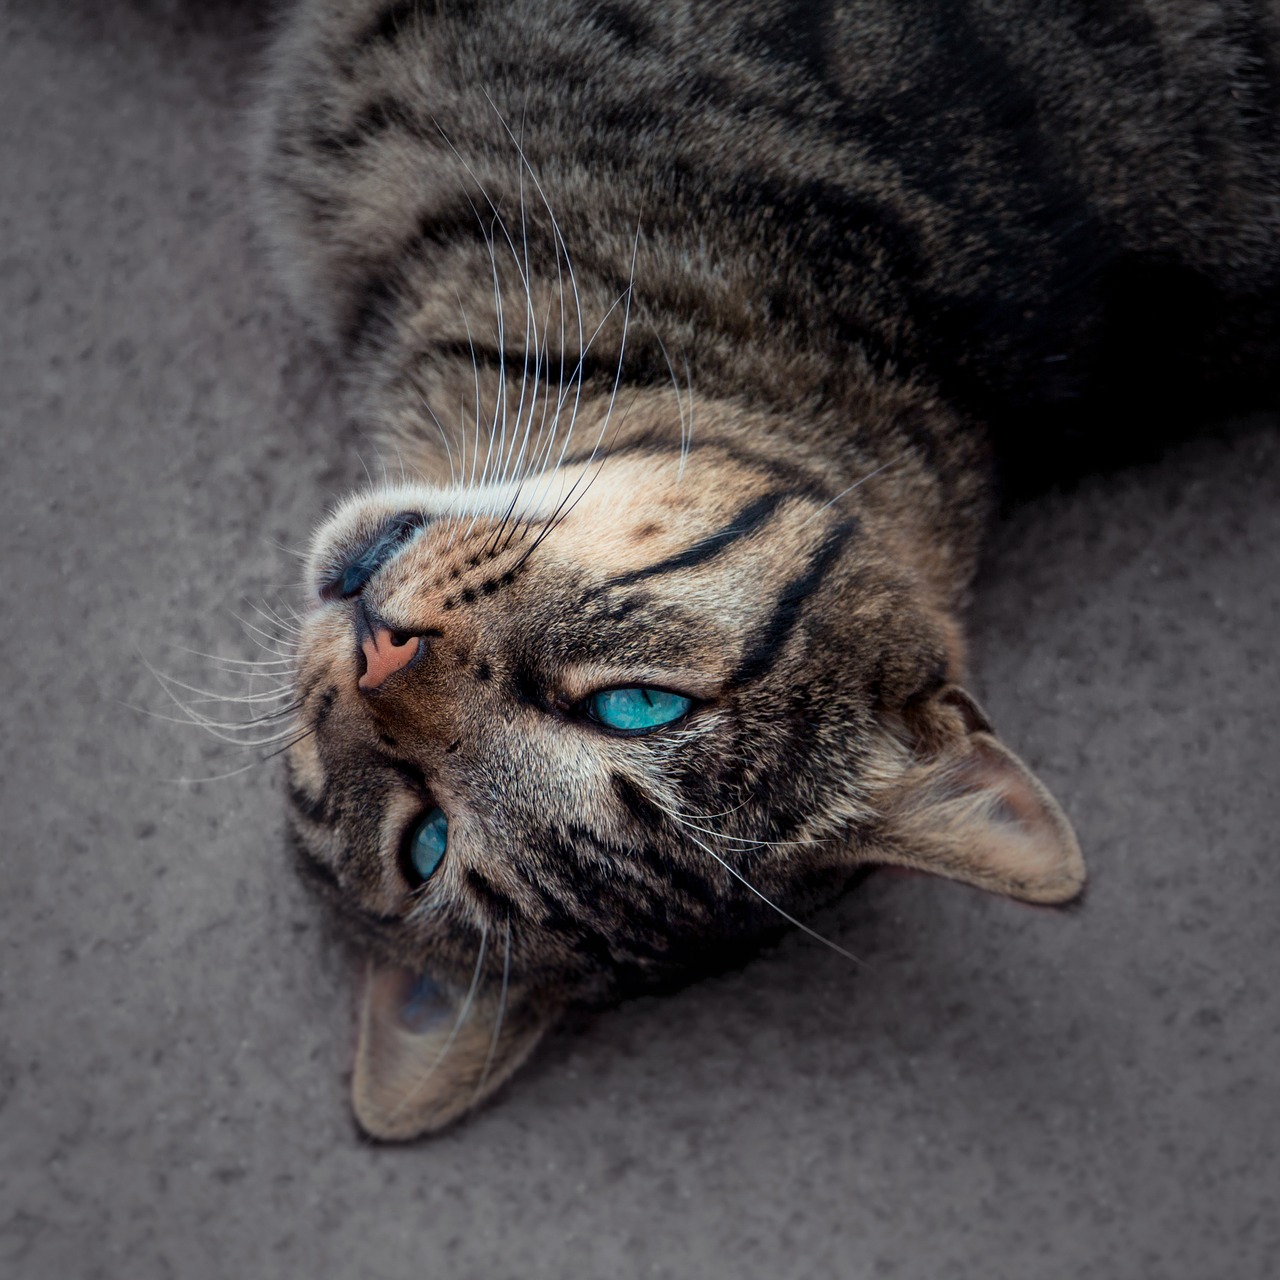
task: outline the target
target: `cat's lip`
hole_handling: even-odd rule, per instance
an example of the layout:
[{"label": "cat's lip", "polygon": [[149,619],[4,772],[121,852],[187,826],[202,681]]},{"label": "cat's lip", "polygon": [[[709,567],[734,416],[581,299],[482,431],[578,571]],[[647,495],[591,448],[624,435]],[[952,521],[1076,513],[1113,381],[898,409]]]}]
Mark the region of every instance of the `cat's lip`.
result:
[{"label": "cat's lip", "polygon": [[369,533],[352,544],[335,549],[336,568],[332,568],[320,581],[317,588],[320,598],[327,601],[351,598],[360,594],[371,579],[409,540],[416,531],[428,524],[428,517],[418,511],[402,511],[384,519]]}]

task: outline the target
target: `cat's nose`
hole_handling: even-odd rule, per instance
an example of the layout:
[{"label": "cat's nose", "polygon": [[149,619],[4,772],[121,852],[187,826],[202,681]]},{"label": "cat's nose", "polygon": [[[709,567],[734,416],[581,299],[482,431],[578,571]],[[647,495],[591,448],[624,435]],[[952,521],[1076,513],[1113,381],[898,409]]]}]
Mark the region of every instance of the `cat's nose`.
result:
[{"label": "cat's nose", "polygon": [[357,688],[369,694],[376,690],[392,675],[408,666],[420,653],[424,640],[422,636],[392,631],[362,599],[357,602],[355,619],[356,637],[362,659]]},{"label": "cat's nose", "polygon": [[358,679],[358,686],[362,691],[371,692],[379,688],[389,676],[402,669],[414,660],[420,652],[424,640],[419,636],[396,636],[387,627],[379,626],[362,640],[361,649],[365,662],[365,669]]}]

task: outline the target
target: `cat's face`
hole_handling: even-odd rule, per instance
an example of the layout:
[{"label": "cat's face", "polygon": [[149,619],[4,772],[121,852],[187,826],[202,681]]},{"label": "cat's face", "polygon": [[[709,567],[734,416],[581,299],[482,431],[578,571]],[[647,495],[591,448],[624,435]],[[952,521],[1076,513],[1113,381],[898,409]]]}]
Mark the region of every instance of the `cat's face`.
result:
[{"label": "cat's face", "polygon": [[831,493],[729,450],[619,449],[606,463],[571,461],[524,482],[452,489],[410,484],[351,499],[315,535],[308,575],[315,605],[305,620],[296,674],[304,729],[288,760],[296,831],[308,865],[372,946],[355,1081],[356,1113],[374,1135],[404,1137],[446,1123],[505,1079],[567,1002],[669,982],[724,964],[839,886],[863,862],[917,865],[1037,901],[1062,901],[1077,893],[1084,874],[1069,826],[1039,785],[993,737],[974,704],[951,683],[958,663],[954,625],[859,495],[832,504]]}]

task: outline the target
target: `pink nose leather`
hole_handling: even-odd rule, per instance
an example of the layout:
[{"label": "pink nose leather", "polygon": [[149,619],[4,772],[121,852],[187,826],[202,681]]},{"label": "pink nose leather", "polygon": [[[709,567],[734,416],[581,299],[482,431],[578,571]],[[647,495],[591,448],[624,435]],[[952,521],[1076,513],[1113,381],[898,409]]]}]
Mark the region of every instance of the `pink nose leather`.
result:
[{"label": "pink nose leather", "polygon": [[389,630],[377,627],[370,637],[364,640],[361,647],[366,660],[366,672],[358,679],[358,688],[368,691],[376,690],[388,677],[408,664],[419,652],[421,638],[414,636],[399,644],[395,643]]}]

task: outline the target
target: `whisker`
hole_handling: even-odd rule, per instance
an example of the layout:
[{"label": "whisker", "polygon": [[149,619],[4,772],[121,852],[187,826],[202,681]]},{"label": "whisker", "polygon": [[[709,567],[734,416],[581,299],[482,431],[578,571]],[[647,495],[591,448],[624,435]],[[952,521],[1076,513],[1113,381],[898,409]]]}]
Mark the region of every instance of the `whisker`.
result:
[{"label": "whisker", "polygon": [[179,777],[162,777],[154,780],[170,785],[189,786],[225,781],[242,775],[259,768],[265,763],[265,759],[252,761],[235,769],[223,773],[198,777],[183,776]]},{"label": "whisker", "polygon": [[[291,702],[267,711],[256,719],[261,720],[276,719],[298,708],[292,687],[268,694],[257,694],[238,697],[210,696],[190,699],[189,706],[206,706],[212,704],[227,704],[254,707],[279,701],[287,697]],[[250,721],[243,723],[254,723]]]},{"label": "whisker", "polygon": [[[172,645],[166,646],[176,651],[227,666],[246,667],[257,669],[266,669],[278,667],[288,667],[291,663],[291,659],[236,659],[200,651],[184,646]],[[243,673],[228,671],[227,674],[253,674],[253,672]]]},{"label": "whisker", "polygon": [[255,640],[264,651],[273,654],[278,658],[288,660],[293,658],[292,649],[280,647],[286,645],[291,646],[293,642],[264,630],[240,615],[233,613],[232,615]]},{"label": "whisker", "polygon": [[483,1091],[500,1039],[501,1028],[504,1018],[508,993],[511,958],[511,938],[510,913],[505,918],[505,940],[503,973],[499,1005],[489,1047],[481,1075],[472,1096],[472,1106]]},{"label": "whisker", "polygon": [[[171,716],[123,701],[117,701],[118,705],[130,711],[164,723],[170,723],[203,730],[219,741],[241,750],[252,750],[274,745],[283,741],[297,730],[291,726],[287,732],[250,740],[238,738],[221,731],[235,726],[221,722]],[[245,722],[244,728],[254,727],[250,722]],[[181,710],[187,709],[179,704]]]},{"label": "whisker", "polygon": [[704,843],[693,836],[688,836],[691,841],[711,856],[752,893],[784,919],[799,930],[850,961],[861,968],[873,970],[874,966],[857,956],[788,913],[753,885],[725,859]]},{"label": "whisker", "polygon": [[[277,601],[279,609],[273,608],[269,605],[252,605],[261,616],[291,631],[300,631],[301,616],[295,608],[283,601]],[[281,616],[280,609],[285,610],[289,616]]]},{"label": "whisker", "polygon": [[[682,478],[692,433],[692,390],[690,386],[689,429],[686,433],[685,408],[680,385],[665,345],[656,326],[651,321],[649,327],[653,333],[668,369],[676,398],[680,424],[680,458],[677,471],[677,484]],[[687,359],[685,359],[686,376],[690,377]]]},{"label": "whisker", "polygon": [[722,840],[750,847],[770,849],[806,845],[820,845],[829,842],[820,838],[797,840],[766,840],[735,836],[691,823],[679,814],[658,804],[659,808],[682,827]]},{"label": "whisker", "polygon": [[305,562],[308,558],[308,552],[304,549],[299,549],[290,547],[273,537],[268,537],[267,542],[278,550],[291,557]]},{"label": "whisker", "polygon": [[857,481],[850,485],[820,506],[796,526],[797,531],[805,527],[834,504],[862,485],[889,468],[903,461],[907,455],[903,454],[896,458],[884,463]]},{"label": "whisker", "polygon": [[[753,894],[794,927],[862,968],[875,969],[870,963],[860,958],[787,912],[754,885],[728,861],[707,844],[689,832],[693,830],[704,830],[684,821],[684,816],[659,803],[657,807],[680,825],[683,839],[687,839],[712,857]],[[788,843],[808,843],[793,842],[741,841],[765,847],[773,847]],[[706,831],[712,838],[738,840],[742,838],[723,835],[717,832]]]},{"label": "whisker", "polygon": [[[638,224],[634,239],[629,281],[626,289],[606,315],[606,320],[621,300],[625,298],[625,303],[617,364],[612,388],[603,421],[590,455],[584,464],[583,475],[594,461],[607,432],[612,416],[621,379],[621,375],[624,362],[629,328],[630,315],[634,291],[635,270],[641,230]],[[550,527],[539,537],[539,542],[560,522],[571,512],[576,501],[561,515],[561,511],[572,496],[583,477],[579,476],[561,502],[560,506],[551,518]],[[603,319],[600,326],[596,328],[597,335],[604,323]],[[579,367],[586,354],[585,350],[579,362]],[[536,549],[536,543],[527,555]],[[595,475],[587,486],[594,482]],[[597,336],[593,334],[592,341]],[[601,467],[606,459],[602,460]]]},{"label": "whisker", "polygon": [[533,182],[551,223],[556,251],[557,276],[561,295],[561,348],[560,395],[553,416],[552,445],[561,410],[569,394],[564,381],[564,331],[563,278],[560,272],[560,254],[563,253],[575,305],[578,340],[579,361],[576,370],[570,375],[569,386],[574,387],[574,402],[569,421],[569,429],[556,466],[557,470],[565,455],[577,418],[582,388],[582,373],[585,350],[583,343],[584,331],[581,295],[567,244],[544,188],[523,147],[486,90],[485,97],[514,146],[521,162]]},{"label": "whisker", "polygon": [[[215,691],[188,684],[174,677],[150,667],[153,674],[165,683],[211,701],[239,702],[256,700],[259,695],[246,695],[242,697],[223,695]],[[285,691],[282,685],[280,690]]]},{"label": "whisker", "polygon": [[682,444],[682,450],[677,472],[677,482],[682,480],[685,467],[687,462],[693,439],[695,402],[692,379],[692,370],[687,356],[682,350],[681,355],[685,370],[688,399],[688,419],[686,432]]},{"label": "whisker", "polygon": [[[280,719],[279,713],[246,721],[231,722],[204,715],[178,697],[172,686],[189,689],[193,688],[162,673],[139,651],[135,650],[136,655],[174,705],[183,714],[181,719],[163,715],[150,709],[126,704],[130,710],[154,719],[201,728],[215,738],[239,748],[250,748],[273,744],[288,735],[276,735],[250,740],[235,735],[234,731],[251,729],[265,720]],[[202,694],[208,691],[195,690]]]},{"label": "whisker", "polygon": [[262,762],[272,759],[294,748],[314,734],[316,725],[311,725],[299,733],[290,741],[270,752],[262,758]]}]

